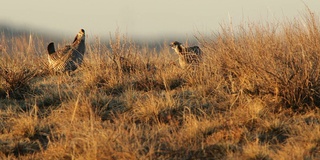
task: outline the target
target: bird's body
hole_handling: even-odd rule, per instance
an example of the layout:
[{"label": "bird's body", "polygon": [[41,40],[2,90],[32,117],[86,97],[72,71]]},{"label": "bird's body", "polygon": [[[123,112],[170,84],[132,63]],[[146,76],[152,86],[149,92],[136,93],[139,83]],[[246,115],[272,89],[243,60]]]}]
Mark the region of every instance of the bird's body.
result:
[{"label": "bird's body", "polygon": [[188,47],[184,47],[180,42],[175,41],[170,44],[171,48],[175,50],[175,51],[179,56],[179,63],[182,68],[186,68],[191,65],[198,65],[202,58],[202,53],[201,49],[197,46]]},{"label": "bird's body", "polygon": [[84,54],[86,49],[85,42],[85,32],[82,28],[76,36],[72,44],[71,45],[67,45],[62,48],[61,48],[56,51],[53,42],[50,43],[47,48],[48,52],[48,56],[49,66],[50,70],[52,70],[56,72],[61,72],[72,71],[77,70],[78,66],[82,64]]}]

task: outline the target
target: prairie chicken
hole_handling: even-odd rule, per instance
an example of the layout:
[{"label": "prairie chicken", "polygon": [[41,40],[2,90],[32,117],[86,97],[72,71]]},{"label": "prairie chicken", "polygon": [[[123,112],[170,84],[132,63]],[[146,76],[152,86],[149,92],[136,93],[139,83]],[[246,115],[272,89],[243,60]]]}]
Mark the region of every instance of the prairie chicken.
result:
[{"label": "prairie chicken", "polygon": [[202,58],[202,53],[201,49],[197,46],[188,47],[184,47],[180,42],[175,41],[171,43],[170,42],[170,46],[179,56],[179,63],[182,68],[187,68],[188,66],[195,65],[199,64]]},{"label": "prairie chicken", "polygon": [[55,72],[61,72],[72,71],[77,70],[78,66],[82,64],[84,54],[86,49],[85,42],[85,33],[84,29],[81,29],[75,37],[73,42],[71,45],[67,45],[62,48],[61,48],[56,51],[53,42],[50,43],[47,48],[48,52],[48,54],[49,68]]}]

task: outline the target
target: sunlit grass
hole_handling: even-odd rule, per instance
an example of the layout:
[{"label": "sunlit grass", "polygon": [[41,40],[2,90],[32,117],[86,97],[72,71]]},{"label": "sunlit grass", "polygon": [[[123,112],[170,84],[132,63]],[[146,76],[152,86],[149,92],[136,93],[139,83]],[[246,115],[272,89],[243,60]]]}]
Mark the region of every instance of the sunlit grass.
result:
[{"label": "sunlit grass", "polygon": [[98,41],[87,45],[87,50],[83,65],[71,74],[52,74],[46,70],[46,61],[45,42],[37,37],[23,36],[1,41],[0,60],[0,159],[208,159],[320,159],[320,117],[319,113],[320,97],[320,70],[319,19],[310,12],[301,22],[297,20],[273,23],[249,23],[237,26],[222,25],[221,31],[209,36],[197,36],[204,53],[203,62],[190,70],[185,70],[176,65],[178,57],[167,45],[158,50],[135,44],[133,41],[117,32],[112,37],[108,45]]}]

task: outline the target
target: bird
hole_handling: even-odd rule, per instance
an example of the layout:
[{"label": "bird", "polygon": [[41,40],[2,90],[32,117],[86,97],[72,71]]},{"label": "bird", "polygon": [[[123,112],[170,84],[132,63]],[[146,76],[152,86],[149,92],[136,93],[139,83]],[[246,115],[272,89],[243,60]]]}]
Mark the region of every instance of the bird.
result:
[{"label": "bird", "polygon": [[84,29],[80,29],[80,30],[77,35],[76,35],[72,44],[66,45],[63,47],[56,50],[55,49],[54,42],[49,43],[47,47],[48,54],[49,68],[49,69],[54,71],[55,72],[67,72],[74,71],[82,64],[84,55],[86,50],[85,41],[85,31]]},{"label": "bird", "polygon": [[182,68],[187,68],[190,66],[198,65],[202,58],[202,52],[199,46],[185,47],[179,42],[177,41],[173,41],[175,42],[170,43],[170,47],[178,54],[179,58],[179,63]]}]

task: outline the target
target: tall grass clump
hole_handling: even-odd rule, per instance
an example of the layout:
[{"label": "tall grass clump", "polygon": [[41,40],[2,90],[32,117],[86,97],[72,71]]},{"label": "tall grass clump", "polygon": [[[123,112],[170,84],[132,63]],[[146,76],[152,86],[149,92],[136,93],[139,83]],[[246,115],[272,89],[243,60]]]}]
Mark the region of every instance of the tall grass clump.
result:
[{"label": "tall grass clump", "polygon": [[263,97],[270,96],[275,100],[279,107],[298,109],[314,108],[318,106],[320,101],[319,92],[319,56],[320,52],[319,43],[319,22],[315,15],[310,13],[309,16],[305,16],[302,20],[298,20],[272,23],[250,23],[242,25],[236,28],[232,26],[223,26],[221,33],[216,34],[215,39],[211,41],[204,40],[205,47],[210,51],[217,55],[218,58],[212,60],[220,67],[219,71],[225,78],[228,83],[227,87],[230,93],[239,94],[246,94]]},{"label": "tall grass clump", "polygon": [[[23,98],[23,94],[29,90],[29,86],[31,81],[38,76],[44,74],[46,69],[44,61],[40,60],[44,57],[40,56],[42,51],[37,50],[35,43],[43,41],[39,38],[34,38],[32,34],[28,36],[20,37],[12,37],[9,41],[4,37],[2,37],[3,40],[1,45],[3,48],[0,53],[1,54],[0,65],[0,71],[1,89],[5,91],[7,97],[16,98],[20,99]],[[41,45],[40,43],[36,45]]]}]

